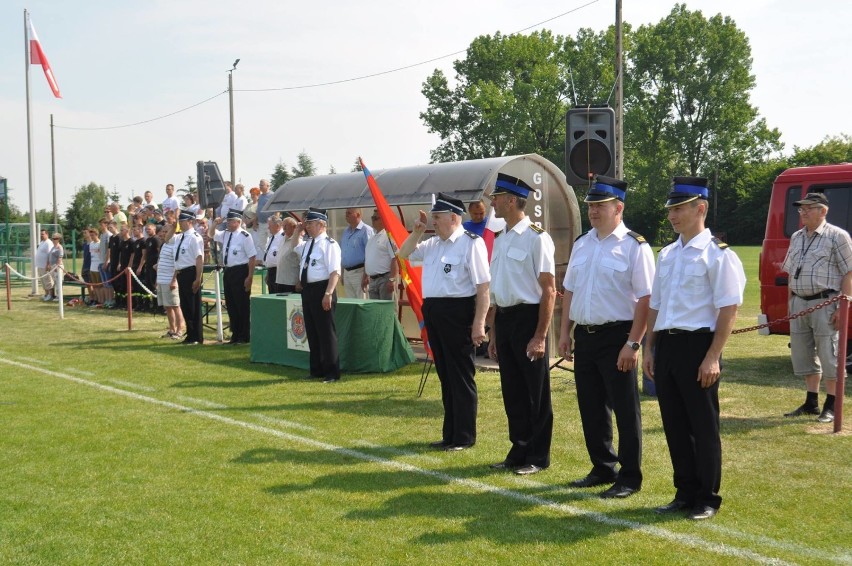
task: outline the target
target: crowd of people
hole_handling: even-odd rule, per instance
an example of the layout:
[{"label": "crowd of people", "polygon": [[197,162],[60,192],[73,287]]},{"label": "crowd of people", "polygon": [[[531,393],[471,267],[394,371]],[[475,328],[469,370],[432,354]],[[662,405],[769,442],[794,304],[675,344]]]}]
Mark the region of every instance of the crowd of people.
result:
[{"label": "crowd of people", "polygon": [[[422,210],[408,238],[397,250],[375,211],[366,225],[360,208],[348,208],[340,243],[328,235],[328,211],[311,207],[300,221],[261,211],[272,194],[265,179],[245,197],[243,185],[227,186],[219,209],[203,212],[190,194],[179,208],[170,184],[160,208],[149,191],[123,213],[115,202],[107,208],[98,229],[87,229],[84,274],[88,282],[104,284],[91,290],[92,303],[118,306],[132,293],[134,309],[164,308],[169,319],[166,337],[189,344],[203,343],[200,295],[204,262],[212,260],[224,269],[224,291],[233,345],[250,342],[249,300],[256,266],[266,266],[269,292],[300,292],[310,353],[310,378],[332,383],[342,378],[334,317],[340,286],[348,297],[393,300],[398,289],[399,258],[422,263],[423,317],[440,386],[444,414],[440,438],[430,446],[455,453],[475,445],[478,398],[474,357],[483,346],[498,365],[509,439],[508,452],[492,468],[530,476],[548,468],[554,419],[551,400],[548,335],[557,297],[554,241],[524,213],[531,189],[523,180],[500,173],[488,196],[494,216],[506,222],[489,252],[482,237],[487,211],[482,201],[469,204],[439,192],[430,212],[434,236],[421,241],[431,219]],[[685,513],[694,521],[714,517],[721,505],[721,449],[718,393],[722,354],[742,302],[746,279],[739,256],[705,227],[709,192],[706,178],[675,177],[664,205],[677,239],[661,250],[656,263],[649,243],[622,222],[628,186],[622,179],[597,176],[585,199],[591,229],[575,241],[564,279],[557,353],[574,362],[578,403],[591,470],[570,485],[577,488],[609,487],[599,494],[604,498],[627,498],[642,487],[642,422],[636,373],[641,349],[644,374],[654,379],[673,471],[674,499],[655,509],[660,514]],[[841,293],[852,296],[852,243],[848,233],[825,222],[828,202],[824,194],[811,194],[797,203],[805,227],[794,235],[784,266],[790,273],[790,312]],[[837,305],[798,317],[790,327],[794,372],[804,377],[808,391],[805,404],[786,416],[819,415],[819,422],[832,422],[835,380],[827,379],[827,398],[821,412],[816,401],[821,375],[836,370]],[[62,262],[61,235],[42,232],[37,259],[40,274]],[[110,279],[128,267],[148,289],[156,289],[156,302],[122,278]],[[618,447],[613,447],[613,412],[618,430]],[[55,296],[45,280],[45,301]]]}]

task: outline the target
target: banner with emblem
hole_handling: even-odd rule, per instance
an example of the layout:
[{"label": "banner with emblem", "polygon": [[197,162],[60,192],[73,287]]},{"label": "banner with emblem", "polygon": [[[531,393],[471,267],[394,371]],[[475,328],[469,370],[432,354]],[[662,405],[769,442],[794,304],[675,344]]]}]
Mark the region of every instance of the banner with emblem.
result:
[{"label": "banner with emblem", "polygon": [[305,326],[304,313],[301,298],[292,298],[288,297],[286,303],[287,347],[292,350],[309,351]]}]

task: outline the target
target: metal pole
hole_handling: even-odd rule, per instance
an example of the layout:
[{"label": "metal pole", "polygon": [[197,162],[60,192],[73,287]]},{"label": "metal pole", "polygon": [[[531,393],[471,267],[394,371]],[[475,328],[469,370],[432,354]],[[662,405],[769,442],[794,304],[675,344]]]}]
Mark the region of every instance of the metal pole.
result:
[{"label": "metal pole", "polygon": [[236,183],[235,178],[235,146],[234,123],[233,87],[232,77],[233,69],[229,73],[228,85],[229,97],[230,123],[230,179],[232,187],[234,187]]},{"label": "metal pole", "polygon": [[718,230],[718,196],[719,192],[718,183],[718,165],[714,172],[714,188],[713,192],[714,196],[714,204],[713,227]]},{"label": "metal pole", "polygon": [[126,284],[127,293],[126,296],[126,303],[128,318],[128,331],[132,331],[132,304],[133,306],[132,298],[133,294],[132,289],[132,280],[130,267],[129,266],[125,268]]},{"label": "metal pole", "polygon": [[11,293],[10,272],[10,268],[8,263],[5,263],[4,267],[5,269],[6,286],[7,302],[7,310],[11,310]]},{"label": "metal pole", "polygon": [[[33,156],[32,125],[30,103],[30,55],[28,31],[28,12],[24,9],[25,64],[26,115],[27,127],[28,182],[29,188],[30,222],[30,248],[33,274],[38,273],[35,265],[36,249],[36,242],[37,238],[34,195],[33,172]],[[31,292],[34,296],[38,294],[37,280],[33,276]]]},{"label": "metal pole", "polygon": [[615,174],[616,178],[623,178],[623,71],[622,3],[622,0],[616,0],[615,43],[615,64],[616,84],[615,107],[616,145],[616,155]]},{"label": "metal pole", "polygon": [[56,193],[56,176],[55,163],[54,140],[54,127],[53,116],[52,112],[50,116],[51,148],[51,159],[52,181],[53,214],[53,219],[54,225],[58,226],[57,200]]},{"label": "metal pole", "polygon": [[837,349],[838,349],[835,400],[835,406],[834,410],[835,416],[833,432],[837,433],[842,430],[843,412],[843,403],[845,388],[846,371],[845,370],[847,350],[847,344],[849,309],[849,299],[843,296],[839,302],[839,323],[840,331]]}]

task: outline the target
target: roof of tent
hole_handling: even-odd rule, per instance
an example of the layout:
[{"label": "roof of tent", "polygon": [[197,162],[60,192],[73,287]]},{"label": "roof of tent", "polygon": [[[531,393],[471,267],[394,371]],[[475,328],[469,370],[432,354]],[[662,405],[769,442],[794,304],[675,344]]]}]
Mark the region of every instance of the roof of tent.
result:
[{"label": "roof of tent", "polygon": [[[517,159],[532,159],[561,174],[549,161],[535,154],[520,156],[512,156],[433,164],[371,171],[390,206],[432,204],[432,195],[442,191],[465,202],[478,201],[486,189],[490,187],[498,171],[506,164]],[[267,212],[305,211],[310,207],[325,209],[338,209],[373,206],[374,202],[363,173],[351,173],[297,178],[289,181],[276,190],[273,197],[263,209]]]}]

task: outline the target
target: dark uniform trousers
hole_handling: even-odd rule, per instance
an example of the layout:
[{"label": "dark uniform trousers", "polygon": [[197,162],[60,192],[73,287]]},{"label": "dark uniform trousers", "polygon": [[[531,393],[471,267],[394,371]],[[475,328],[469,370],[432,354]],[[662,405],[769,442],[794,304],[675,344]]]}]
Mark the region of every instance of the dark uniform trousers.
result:
[{"label": "dark uniform trousers", "polygon": [[528,343],[535,333],[538,320],[539,305],[522,304],[506,308],[498,307],[495,321],[496,333],[496,344],[504,405],[508,421],[509,436],[512,446],[504,461],[514,466],[533,465],[543,468],[549,467],[553,424],[553,416],[549,377],[549,347],[545,345],[545,354],[543,358],[530,362],[526,349]]},{"label": "dark uniform trousers", "polygon": [[699,368],[713,340],[713,333],[697,333],[669,334],[664,331],[657,333],[654,362],[655,369],[654,376],[663,424],[674,473],[674,485],[676,489],[676,498],[691,504],[708,506],[719,509],[722,498],[718,495],[721,481],[721,447],[719,423],[718,381],[709,388],[703,388],[697,380]]},{"label": "dark uniform trousers", "polygon": [[[618,356],[626,341],[633,322],[627,322],[589,332],[583,326],[577,326],[574,335],[575,346],[574,359],[575,377],[578,401],[586,446],[593,466],[591,473],[601,478],[616,481],[622,485],[638,489],[642,485],[641,462],[641,412],[636,372],[622,372],[617,369]],[[618,455],[613,449],[612,412],[615,412],[618,431]],[[616,463],[620,464],[620,471],[616,472]]]},{"label": "dark uniform trousers", "polygon": [[196,266],[180,269],[177,273],[177,279],[180,302],[180,307],[185,320],[186,328],[185,342],[203,342],[202,310],[201,309],[201,287],[197,292],[193,292],[192,286],[196,278]]},{"label": "dark uniform trousers", "polygon": [[224,294],[231,333],[231,341],[250,342],[250,293],[244,289],[245,280],[248,276],[248,263],[225,267],[223,277]]},{"label": "dark uniform trousers", "polygon": [[332,296],[331,310],[325,311],[321,306],[328,283],[328,279],[308,284],[302,290],[302,301],[305,320],[305,326],[310,352],[310,376],[336,379],[340,379],[340,368],[337,336],[335,322],[335,315],[337,300],[336,289]]},{"label": "dark uniform trousers", "polygon": [[440,381],[444,417],[442,431],[442,439],[446,444],[463,445],[473,445],[476,440],[476,421],[478,406],[478,395],[475,381],[474,348],[471,336],[472,325],[475,312],[475,296],[460,298],[424,298],[422,310],[430,347],[432,351],[436,372]]},{"label": "dark uniform trousers", "polygon": [[266,281],[268,292],[271,294],[280,292],[278,289],[278,285],[276,282],[277,271],[277,267],[268,267],[266,275]]}]

